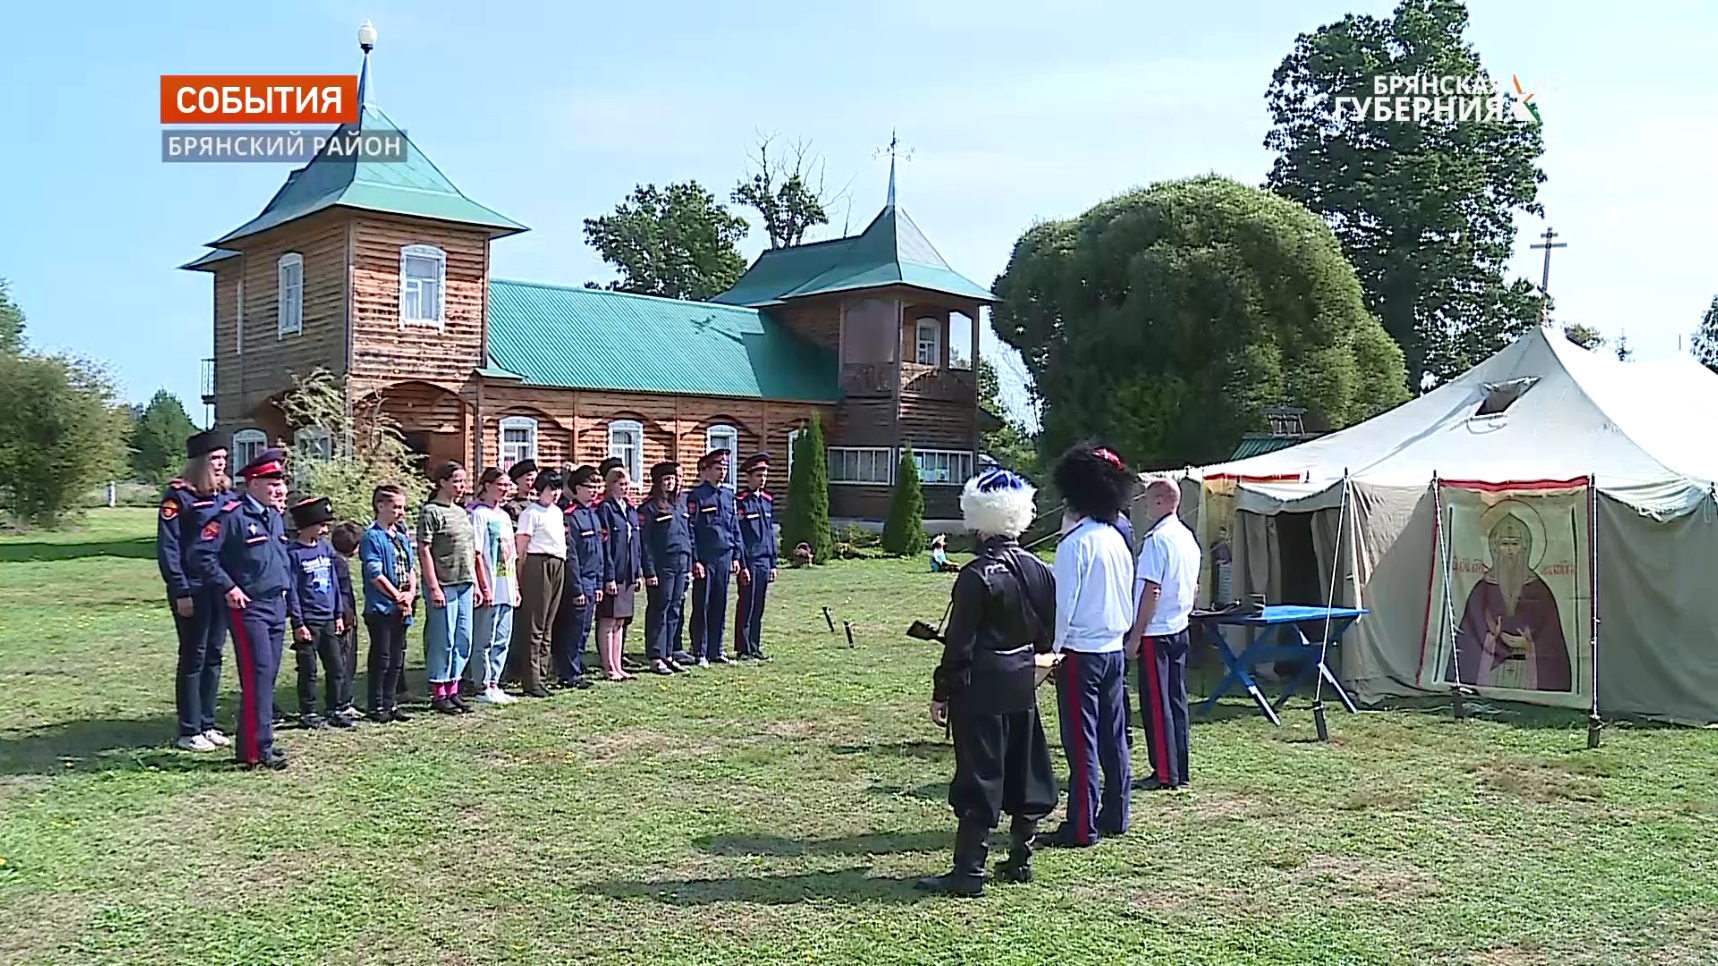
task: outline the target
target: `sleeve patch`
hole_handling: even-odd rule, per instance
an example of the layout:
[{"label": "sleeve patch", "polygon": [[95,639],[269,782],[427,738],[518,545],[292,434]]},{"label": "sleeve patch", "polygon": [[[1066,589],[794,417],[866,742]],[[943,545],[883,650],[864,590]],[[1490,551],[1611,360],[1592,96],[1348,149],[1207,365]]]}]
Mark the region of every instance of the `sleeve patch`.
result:
[{"label": "sleeve patch", "polygon": [[220,521],[212,520],[204,526],[201,532],[201,539],[205,541],[211,541],[217,538],[220,532]]},{"label": "sleeve patch", "polygon": [[177,502],[173,500],[169,499],[162,502],[160,509],[161,520],[170,521],[177,517],[179,510]]}]

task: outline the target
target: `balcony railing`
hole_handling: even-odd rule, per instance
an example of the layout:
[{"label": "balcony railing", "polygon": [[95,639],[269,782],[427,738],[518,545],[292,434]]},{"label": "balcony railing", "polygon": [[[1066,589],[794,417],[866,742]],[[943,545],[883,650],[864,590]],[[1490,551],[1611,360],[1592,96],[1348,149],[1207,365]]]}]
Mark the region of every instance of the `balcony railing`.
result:
[{"label": "balcony railing", "polygon": [[912,394],[923,398],[959,402],[971,402],[975,397],[975,382],[971,371],[947,369],[905,362],[902,366],[902,390],[904,394]]},{"label": "balcony railing", "polygon": [[879,396],[893,396],[895,390],[896,364],[892,362],[875,363],[848,363],[843,366],[842,377],[842,390],[847,397]]},{"label": "balcony railing", "polygon": [[216,371],[214,358],[206,358],[201,361],[201,400],[206,405],[213,405],[216,400]]}]

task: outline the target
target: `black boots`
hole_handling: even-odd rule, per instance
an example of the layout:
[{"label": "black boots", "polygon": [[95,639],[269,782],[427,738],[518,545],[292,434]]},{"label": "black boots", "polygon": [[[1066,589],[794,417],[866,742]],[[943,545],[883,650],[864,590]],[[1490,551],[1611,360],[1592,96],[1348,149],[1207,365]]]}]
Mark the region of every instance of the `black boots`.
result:
[{"label": "black boots", "polygon": [[1025,884],[1032,882],[1032,855],[1038,822],[1016,816],[1012,819],[1010,851],[1006,859],[997,866],[997,875],[1012,882]]},{"label": "black boots", "polygon": [[963,819],[958,827],[955,844],[953,869],[947,874],[920,879],[914,886],[920,890],[965,897],[982,897],[989,828],[978,822]]}]

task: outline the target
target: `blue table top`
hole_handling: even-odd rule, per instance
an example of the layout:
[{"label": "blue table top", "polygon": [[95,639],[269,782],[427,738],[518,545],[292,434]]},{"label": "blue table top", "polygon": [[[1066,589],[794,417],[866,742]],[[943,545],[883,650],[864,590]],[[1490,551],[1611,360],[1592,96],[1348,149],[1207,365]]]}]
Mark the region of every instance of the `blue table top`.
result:
[{"label": "blue table top", "polygon": [[1364,608],[1325,607],[1300,605],[1267,605],[1259,616],[1239,614],[1214,618],[1218,623],[1236,625],[1265,626],[1300,623],[1311,621],[1322,621],[1328,618],[1334,620],[1352,620],[1369,612]]}]

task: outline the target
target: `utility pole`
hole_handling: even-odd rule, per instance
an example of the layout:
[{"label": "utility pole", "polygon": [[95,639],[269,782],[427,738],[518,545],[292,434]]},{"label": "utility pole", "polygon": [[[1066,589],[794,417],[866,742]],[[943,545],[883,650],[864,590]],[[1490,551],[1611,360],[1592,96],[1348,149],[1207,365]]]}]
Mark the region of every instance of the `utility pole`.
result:
[{"label": "utility pole", "polygon": [[1550,264],[1552,249],[1567,247],[1567,243],[1554,241],[1558,236],[1551,227],[1547,226],[1545,232],[1539,237],[1543,239],[1543,244],[1536,243],[1530,245],[1530,249],[1543,249],[1545,252],[1540,290],[1542,295],[1541,320],[1542,325],[1549,324],[1548,305],[1550,297],[1548,289]]}]

